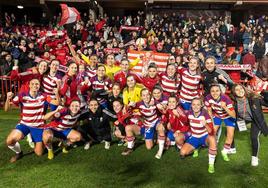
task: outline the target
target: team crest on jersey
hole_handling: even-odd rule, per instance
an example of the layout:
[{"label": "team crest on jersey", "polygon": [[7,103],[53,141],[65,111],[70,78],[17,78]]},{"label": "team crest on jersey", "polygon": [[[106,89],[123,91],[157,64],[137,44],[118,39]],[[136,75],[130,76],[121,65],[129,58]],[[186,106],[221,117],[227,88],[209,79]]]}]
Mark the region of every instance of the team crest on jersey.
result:
[{"label": "team crest on jersey", "polygon": [[70,119],[71,119],[71,115],[66,115],[65,118]]}]

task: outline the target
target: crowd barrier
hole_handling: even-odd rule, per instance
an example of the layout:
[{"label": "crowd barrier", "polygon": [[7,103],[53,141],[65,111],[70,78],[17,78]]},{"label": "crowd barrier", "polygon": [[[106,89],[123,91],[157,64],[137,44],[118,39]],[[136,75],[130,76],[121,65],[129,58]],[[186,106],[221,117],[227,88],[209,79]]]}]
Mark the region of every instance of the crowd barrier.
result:
[{"label": "crowd barrier", "polygon": [[0,96],[0,105],[2,106],[4,103],[6,99],[6,94],[11,91],[12,92],[16,95],[17,95],[21,86],[21,85],[20,81],[12,81],[10,77],[11,76],[0,76],[0,89],[1,87]]},{"label": "crowd barrier", "polygon": [[[0,83],[1,87],[0,96],[0,106],[3,106],[6,99],[6,93],[11,91],[15,94],[13,95],[17,95],[19,91],[21,86],[21,82],[19,81],[12,81],[10,77],[11,76],[0,76]],[[245,86],[247,86],[248,82],[249,81],[241,80],[238,82],[242,84]],[[268,113],[268,109],[264,109],[263,111],[267,113]],[[230,90],[227,90],[226,93],[229,94],[230,92]]]}]

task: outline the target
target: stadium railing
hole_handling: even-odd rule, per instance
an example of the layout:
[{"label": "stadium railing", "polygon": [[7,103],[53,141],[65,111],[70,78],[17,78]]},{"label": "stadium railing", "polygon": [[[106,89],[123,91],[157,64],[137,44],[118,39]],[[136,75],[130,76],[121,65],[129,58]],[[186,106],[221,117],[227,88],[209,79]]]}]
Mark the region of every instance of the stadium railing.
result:
[{"label": "stadium railing", "polygon": [[4,106],[3,105],[6,99],[6,95],[8,91],[9,92],[11,91],[15,94],[13,95],[17,95],[19,90],[21,86],[21,85],[20,81],[12,81],[10,77],[11,76],[0,76],[0,85],[1,89],[0,94],[0,106]]},{"label": "stadium railing", "polygon": [[[10,76],[0,76],[0,84],[1,88],[0,93],[0,106],[3,106],[6,99],[6,94],[11,91],[15,94],[13,95],[17,95],[19,91],[21,86],[21,82],[19,81],[12,81]],[[242,80],[241,80],[238,82],[246,86],[248,83],[248,81]],[[268,109],[266,109],[262,110],[266,113],[268,113]],[[230,94],[230,90],[227,90],[226,93],[229,94]]]}]

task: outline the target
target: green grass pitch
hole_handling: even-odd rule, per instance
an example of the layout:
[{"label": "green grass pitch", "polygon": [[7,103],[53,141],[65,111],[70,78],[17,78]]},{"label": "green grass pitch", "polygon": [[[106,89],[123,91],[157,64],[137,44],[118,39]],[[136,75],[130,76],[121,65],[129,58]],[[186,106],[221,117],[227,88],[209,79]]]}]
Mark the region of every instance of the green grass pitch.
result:
[{"label": "green grass pitch", "polygon": [[[146,150],[143,144],[138,147],[130,156],[121,156],[121,151],[125,148],[119,147],[114,143],[109,150],[105,150],[103,144],[95,145],[86,151],[81,147],[71,149],[68,154],[64,154],[57,150],[54,160],[48,160],[46,153],[42,157],[38,157],[31,152],[32,150],[24,140],[20,142],[25,156],[14,164],[9,164],[9,159],[14,153],[7,148],[5,144],[6,137],[10,131],[16,124],[18,120],[19,114],[16,110],[6,113],[0,110],[0,187],[25,187],[29,188],[36,187],[70,187],[74,188],[79,187],[91,187],[102,188],[113,187],[117,188],[122,187],[177,187],[209,187],[213,188],[218,187],[268,187],[268,138],[260,136],[261,147],[259,156],[260,160],[258,168],[250,166],[251,156],[251,149],[250,145],[249,132],[236,132],[235,138],[237,150],[237,154],[230,156],[231,162],[224,162],[220,155],[217,156],[215,167],[215,174],[209,174],[207,171],[208,164],[207,149],[202,149],[198,158],[188,157],[182,160],[178,156],[177,152],[172,148],[165,152],[161,160],[154,159],[158,147],[150,151]],[[220,151],[223,145],[224,134],[223,133],[218,149]],[[266,122],[268,117],[266,114]]]}]

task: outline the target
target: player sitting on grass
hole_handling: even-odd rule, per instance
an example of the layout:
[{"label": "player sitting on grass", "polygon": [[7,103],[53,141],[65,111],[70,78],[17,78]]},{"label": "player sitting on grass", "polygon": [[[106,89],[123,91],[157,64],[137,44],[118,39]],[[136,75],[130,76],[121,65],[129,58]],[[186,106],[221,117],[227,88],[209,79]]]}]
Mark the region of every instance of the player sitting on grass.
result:
[{"label": "player sitting on grass", "polygon": [[191,132],[192,134],[190,137],[183,146],[180,151],[180,154],[183,159],[186,155],[190,155],[193,151],[201,146],[205,146],[208,145],[209,149],[208,155],[209,159],[209,165],[208,172],[210,173],[214,173],[214,164],[217,152],[217,145],[215,136],[213,126],[212,120],[206,111],[202,108],[203,104],[202,99],[198,98],[194,98],[196,99],[193,99],[191,105],[191,109],[188,113],[188,117],[190,125]]}]

